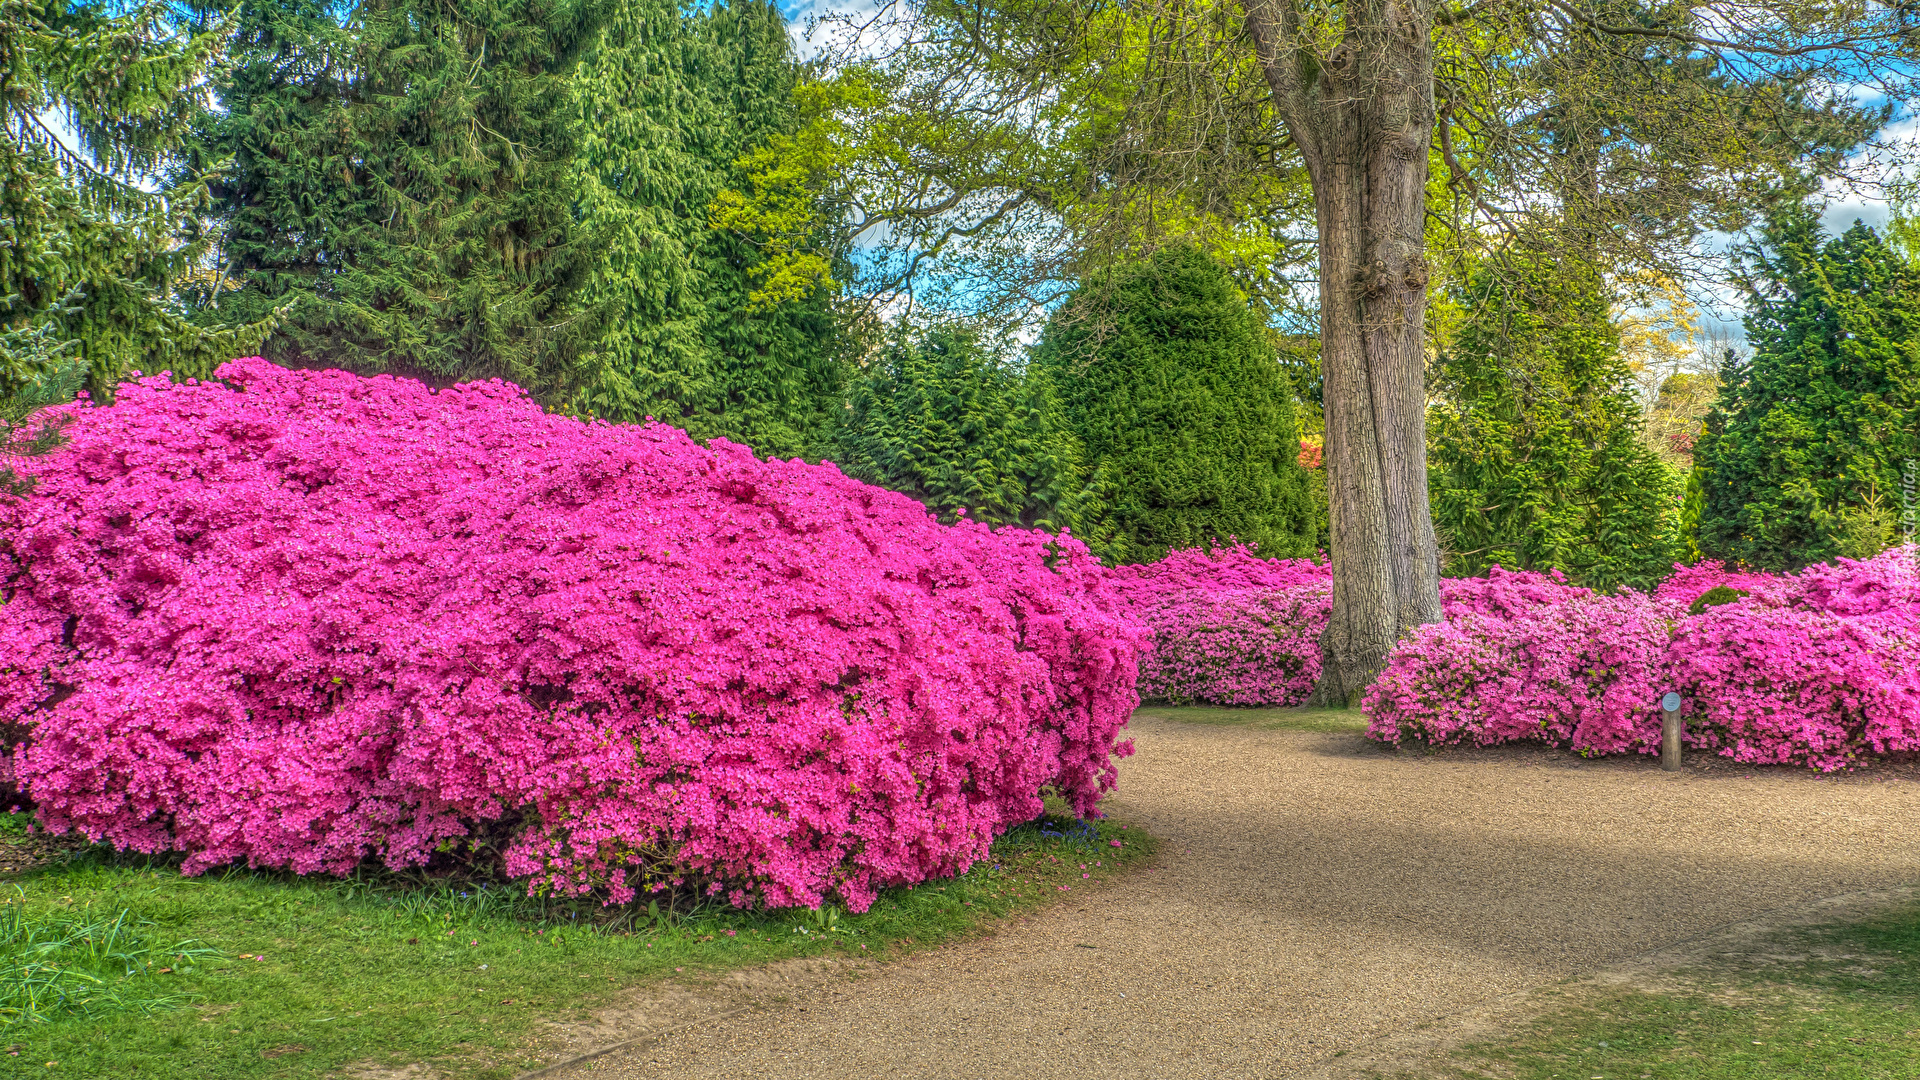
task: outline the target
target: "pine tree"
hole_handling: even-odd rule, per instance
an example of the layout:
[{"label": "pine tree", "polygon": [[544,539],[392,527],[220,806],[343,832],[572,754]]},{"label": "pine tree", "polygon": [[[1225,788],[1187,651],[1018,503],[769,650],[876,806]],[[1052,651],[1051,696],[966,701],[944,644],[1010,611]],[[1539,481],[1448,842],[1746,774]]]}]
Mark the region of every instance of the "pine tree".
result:
[{"label": "pine tree", "polygon": [[1722,391],[1696,453],[1703,491],[1698,543],[1704,554],[1769,569],[1792,569],[1840,556],[1865,557],[1891,541],[1903,464],[1920,458],[1920,269],[1860,222],[1838,238],[1825,238],[1813,208],[1795,203],[1774,210],[1759,245],[1747,253],[1743,278],[1748,292],[1747,335],[1753,354],[1725,371]]},{"label": "pine tree", "polygon": [[571,371],[567,404],[576,411],[628,423],[650,416],[684,427],[697,438],[724,437],[776,456],[825,454],[831,427],[843,401],[835,325],[826,295],[768,305],[750,302],[752,269],[762,257],[751,239],[712,226],[708,209],[719,193],[746,183],[736,161],[765,139],[795,127],[793,89],[801,72],[778,8],[761,0],[737,0],[693,13],[665,0],[620,0],[602,42],[573,82],[573,101],[583,132],[578,166],[584,219],[601,252],[586,292],[607,317],[604,332]]},{"label": "pine tree", "polygon": [[592,323],[573,299],[590,257],[576,224],[572,174],[574,127],[567,103],[567,76],[594,28],[592,5],[558,0],[368,0],[343,24],[324,0],[244,0],[234,12],[233,67],[218,88],[225,115],[205,133],[205,153],[235,158],[235,177],[218,191],[227,274],[245,283],[239,294],[214,297],[221,309],[246,313],[286,305],[288,321],[266,346],[269,359],[298,366],[335,366],[366,373],[388,371],[443,383],[501,376],[537,392],[550,385],[563,359]]},{"label": "pine tree", "polygon": [[1099,483],[1084,465],[1080,444],[1068,429],[1047,376],[1031,366],[1019,371],[990,356],[974,334],[954,327],[938,327],[918,335],[901,330],[850,388],[848,417],[839,432],[840,452],[836,460],[849,475],[914,496],[948,523],[962,516],[994,524],[1070,530],[1099,551],[1101,544]]},{"label": "pine tree", "polygon": [[1640,411],[1598,267],[1572,255],[1511,249],[1501,254],[1505,272],[1475,274],[1461,299],[1464,321],[1437,366],[1429,425],[1430,486],[1435,524],[1447,548],[1448,572],[1474,575],[1495,564],[1511,569],[1559,570],[1591,586],[1648,585],[1668,572],[1677,550],[1678,477],[1643,444]]},{"label": "pine tree", "polygon": [[172,166],[204,104],[199,89],[219,43],[210,36],[182,33],[149,7],[118,15],[96,6],[0,0],[0,235],[0,401],[8,415],[24,421],[23,401],[39,401],[80,376],[98,400],[108,400],[123,376],[136,369],[205,376],[218,362],[253,349],[268,328],[259,324],[195,326],[179,295],[200,268],[203,246],[185,241],[205,189],[198,176],[152,191],[137,182]]},{"label": "pine tree", "polygon": [[1310,555],[1316,528],[1305,473],[1299,464],[1300,442],[1291,384],[1279,365],[1259,311],[1218,264],[1198,249],[1167,250],[1083,284],[1050,321],[1033,359],[1058,390],[1068,424],[1084,445],[1088,464],[1106,476],[1112,558],[1124,563],[1160,559],[1170,549],[1237,540],[1257,543],[1263,556]]}]

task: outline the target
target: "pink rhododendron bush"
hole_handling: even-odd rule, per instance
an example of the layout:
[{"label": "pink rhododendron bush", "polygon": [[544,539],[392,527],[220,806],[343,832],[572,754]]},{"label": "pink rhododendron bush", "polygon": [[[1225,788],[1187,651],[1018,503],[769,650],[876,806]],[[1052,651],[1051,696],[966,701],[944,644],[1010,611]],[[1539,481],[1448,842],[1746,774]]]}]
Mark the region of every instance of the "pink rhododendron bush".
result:
[{"label": "pink rhododendron bush", "polygon": [[[1442,579],[1443,623],[1420,628],[1397,648],[1363,702],[1375,740],[1484,745],[1532,739],[1590,754],[1656,753],[1660,743],[1659,697],[1674,690],[1685,700],[1688,745],[1748,763],[1798,763],[1831,770],[1870,754],[1920,750],[1920,558],[1910,546],[1867,561],[1809,568],[1794,576],[1737,571],[1712,563],[1679,568],[1651,594],[1597,595],[1553,575],[1492,569],[1485,577]],[[1141,696],[1178,703],[1293,706],[1305,702],[1321,671],[1318,639],[1331,609],[1330,567],[1305,560],[1265,560],[1239,546],[1174,552],[1164,562],[1115,569],[1113,584],[1153,635],[1141,659]]]},{"label": "pink rhododendron bush", "polygon": [[1007,826],[1039,815],[1049,785],[1085,814],[1112,785],[1145,637],[1082,545],[1022,531],[938,525],[914,501],[801,462],[761,462],[740,446],[701,447],[670,427],[621,428],[544,414],[514,388],[495,382],[434,393],[411,381],[282,370],[255,358],[223,365],[220,385],[139,380],[109,409],[76,408],[70,446],[32,464],[39,490],[0,506],[0,721],[28,734],[10,763],[47,825],[144,852],[184,851],[188,873],[232,862],[339,874],[372,857],[394,867],[424,864],[437,849],[484,840],[501,846],[506,870],[537,887],[623,899],[674,886],[779,906],[837,898],[862,911],[881,886],[960,872]]},{"label": "pink rhododendron bush", "polygon": [[1889,550],[1868,561],[1813,566],[1793,576],[1729,585],[1751,590],[1751,595],[1677,620],[1669,655],[1673,687],[1687,699],[1688,743],[1741,761],[1759,764],[1804,763],[1830,772],[1873,754],[1920,750],[1920,553],[1910,546]]},{"label": "pink rhododendron bush", "polygon": [[1780,575],[1757,571],[1739,571],[1726,568],[1721,562],[1703,561],[1692,566],[1676,565],[1673,572],[1656,587],[1653,594],[1657,599],[1678,601],[1684,606],[1690,605],[1713,589],[1722,587],[1743,593],[1766,587],[1779,580]]},{"label": "pink rhododendron bush", "polygon": [[1178,549],[1156,563],[1117,567],[1113,572],[1114,586],[1152,634],[1152,644],[1141,653],[1139,690],[1141,697],[1184,704],[1194,702],[1231,705],[1287,705],[1304,701],[1320,674],[1318,636],[1328,617],[1331,587],[1328,567],[1308,560],[1260,559],[1247,544],[1215,549]]},{"label": "pink rhododendron bush", "polygon": [[[1487,744],[1536,738],[1589,754],[1657,751],[1660,737],[1659,697],[1670,690],[1683,696],[1688,745],[1753,764],[1797,763],[1831,771],[1871,754],[1920,750],[1920,559],[1912,546],[1887,551],[1872,560],[1811,567],[1795,575],[1733,574],[1716,565],[1680,569],[1652,595],[1578,596],[1506,617],[1455,617],[1417,631],[1391,654],[1387,668],[1363,700],[1376,740]],[[1690,614],[1689,605],[1720,585],[1747,594]]]},{"label": "pink rhododendron bush", "polygon": [[[1140,696],[1177,703],[1294,706],[1305,702],[1320,674],[1321,662],[1318,639],[1327,622],[1331,603],[1331,566],[1306,560],[1260,559],[1250,546],[1236,545],[1210,550],[1177,550],[1158,563],[1115,568],[1115,586],[1154,635],[1152,648],[1141,655]],[[1441,583],[1443,609],[1449,618],[1467,614],[1506,617],[1589,593],[1556,577],[1528,572],[1509,572],[1496,567],[1484,578],[1445,579]]]},{"label": "pink rhododendron bush", "polygon": [[1390,653],[1386,668],[1363,698],[1371,737],[1394,744],[1407,737],[1424,742],[1490,744],[1533,738],[1592,754],[1658,749],[1661,724],[1653,703],[1666,691],[1664,661],[1673,606],[1630,591],[1620,596],[1581,596],[1508,615],[1464,612],[1415,631]]}]

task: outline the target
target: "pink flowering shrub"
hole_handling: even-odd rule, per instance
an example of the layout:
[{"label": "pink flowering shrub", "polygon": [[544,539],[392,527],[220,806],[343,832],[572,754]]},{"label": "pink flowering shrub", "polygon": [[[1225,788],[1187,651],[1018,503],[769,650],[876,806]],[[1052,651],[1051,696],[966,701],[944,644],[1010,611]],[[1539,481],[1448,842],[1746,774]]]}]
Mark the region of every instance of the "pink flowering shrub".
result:
[{"label": "pink flowering shrub", "polygon": [[1386,669],[1362,698],[1370,721],[1368,736],[1392,744],[1409,737],[1426,743],[1489,745],[1523,738],[1572,747],[1585,755],[1658,749],[1661,725],[1653,703],[1665,689],[1663,677],[1671,605],[1631,592],[1618,596],[1580,596],[1510,612],[1450,612],[1445,622],[1421,627],[1392,651]]},{"label": "pink flowering shrub", "polygon": [[[1141,697],[1179,703],[1292,706],[1305,702],[1320,674],[1321,659],[1318,639],[1328,620],[1331,600],[1331,566],[1306,560],[1262,560],[1247,546],[1236,545],[1212,550],[1176,550],[1159,563],[1115,568],[1115,586],[1152,633],[1153,647],[1141,655]],[[1591,591],[1566,584],[1561,576],[1493,568],[1485,578],[1444,579],[1441,583],[1442,608],[1449,618],[1470,613],[1503,617],[1589,595]]]},{"label": "pink flowering shrub", "polygon": [[1673,573],[1655,588],[1653,595],[1661,600],[1677,600],[1684,607],[1693,603],[1713,588],[1724,587],[1749,593],[1778,581],[1781,575],[1758,571],[1744,571],[1728,570],[1721,562],[1703,561],[1692,566],[1675,565]]},{"label": "pink flowering shrub", "polygon": [[1323,584],[1271,589],[1247,589],[1213,592],[1201,590],[1158,597],[1136,610],[1153,634],[1154,647],[1142,653],[1139,692],[1142,697],[1182,704],[1197,702],[1226,705],[1294,705],[1306,700],[1322,669],[1318,638],[1328,619],[1330,586]]},{"label": "pink flowering shrub", "polygon": [[1327,621],[1330,590],[1330,568],[1307,559],[1260,559],[1253,546],[1236,544],[1212,549],[1178,549],[1155,563],[1116,567],[1111,573],[1113,587],[1152,634],[1152,645],[1141,652],[1139,692],[1143,698],[1173,702],[1242,705],[1292,705],[1304,700],[1321,671],[1317,637]]},{"label": "pink flowering shrub", "polygon": [[1830,772],[1873,754],[1920,750],[1920,557],[1911,547],[1889,550],[1869,561],[1812,566],[1794,575],[1751,582],[1752,595],[1679,621],[1669,651],[1672,686],[1688,700],[1688,743],[1743,762],[1758,764],[1802,763]]},{"label": "pink flowering shrub", "polygon": [[1086,814],[1113,784],[1145,637],[1080,543],[968,523],[942,528],[912,499],[850,480],[830,465],[766,461],[724,442],[705,449],[669,427],[620,428],[544,414],[513,387],[492,382],[433,393],[414,382],[284,370],[254,358],[223,365],[218,385],[139,380],[109,409],[76,408],[70,446],[33,464],[38,492],[0,506],[0,723],[28,736],[10,763],[47,825],[143,852],[184,851],[189,874],[230,862],[340,874],[371,857],[396,867],[424,864],[443,845],[488,841],[531,887],[625,899],[678,885],[780,907],[838,897],[864,911],[879,887],[963,871],[1008,825],[1035,817],[1049,785]]},{"label": "pink flowering shrub", "polygon": [[1560,572],[1508,571],[1496,565],[1491,567],[1485,577],[1444,578],[1439,582],[1443,616],[1449,620],[1468,614],[1500,618],[1518,617],[1542,608],[1592,596],[1591,589],[1568,584]]},{"label": "pink flowering shrub", "polygon": [[[1450,608],[1447,623],[1423,628],[1391,653],[1386,670],[1364,698],[1371,737],[1394,744],[1404,738],[1483,745],[1532,738],[1589,753],[1656,752],[1659,726],[1657,699],[1671,689],[1684,698],[1688,745],[1752,764],[1798,763],[1830,771],[1870,754],[1920,750],[1920,567],[1910,547],[1887,551],[1873,560],[1814,566],[1791,576],[1731,573],[1718,566],[1681,569],[1652,595],[1578,598],[1503,617],[1459,616]],[[1689,615],[1687,606],[1709,589],[1722,585],[1751,595]]]},{"label": "pink flowering shrub", "polygon": [[1199,591],[1227,592],[1232,591],[1281,589],[1301,585],[1322,585],[1331,581],[1330,566],[1307,559],[1264,559],[1256,556],[1256,544],[1235,544],[1213,548],[1174,549],[1164,558],[1153,563],[1119,566],[1110,571],[1114,589],[1135,605],[1163,596]]}]

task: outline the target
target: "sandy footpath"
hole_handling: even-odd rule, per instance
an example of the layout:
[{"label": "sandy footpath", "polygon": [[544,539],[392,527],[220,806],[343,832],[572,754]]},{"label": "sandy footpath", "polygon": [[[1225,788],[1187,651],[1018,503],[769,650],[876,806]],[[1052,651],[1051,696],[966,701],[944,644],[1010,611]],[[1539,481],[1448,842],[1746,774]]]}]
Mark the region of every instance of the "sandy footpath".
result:
[{"label": "sandy footpath", "polygon": [[570,1078],[953,1078],[1252,1078],[1340,1076],[1406,1033],[1480,1013],[1539,985],[1582,976],[1751,920],[1838,896],[1920,881],[1920,782],[1765,773],[1749,779],[1736,766],[1666,775],[1647,762],[1589,762],[1539,753],[1387,754],[1353,736],[1180,723],[1143,715],[1133,723],[1138,755],[1125,761],[1110,812],[1165,839],[1158,866],[986,938],[782,994],[714,1003],[714,1016],[552,1075]]}]

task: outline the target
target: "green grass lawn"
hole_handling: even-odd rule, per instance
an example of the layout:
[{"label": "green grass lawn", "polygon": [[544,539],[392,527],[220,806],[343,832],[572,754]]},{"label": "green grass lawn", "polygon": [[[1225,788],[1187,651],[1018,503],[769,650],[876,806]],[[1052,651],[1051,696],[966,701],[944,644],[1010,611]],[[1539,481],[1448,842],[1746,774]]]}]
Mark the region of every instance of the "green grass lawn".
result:
[{"label": "green grass lawn", "polygon": [[544,1063],[536,1042],[547,1021],[578,1021],[625,989],[678,975],[691,976],[806,956],[891,957],[980,931],[1001,918],[1102,884],[1151,855],[1152,838],[1118,823],[1050,818],[1009,832],[993,848],[993,858],[956,879],[886,891],[867,914],[791,911],[752,914],[721,907],[678,917],[630,910],[611,923],[596,905],[539,904],[511,887],[412,883],[391,876],[345,881],[239,871],[185,879],[174,869],[88,849],[26,873],[0,877],[0,1075],[204,1079],[321,1077],[358,1064],[386,1067],[425,1061],[451,1077],[504,1078]]},{"label": "green grass lawn", "polygon": [[1189,723],[1246,725],[1263,729],[1331,733],[1364,733],[1369,721],[1360,710],[1320,708],[1214,707],[1157,705],[1146,705],[1136,710],[1135,716],[1160,718]]},{"label": "green grass lawn", "polygon": [[1909,908],[1861,923],[1779,934],[1736,958],[1716,960],[1714,968],[1678,972],[1672,987],[1656,992],[1628,989],[1570,991],[1554,1009],[1508,1037],[1463,1048],[1448,1072],[1463,1076],[1494,1076],[1519,1080],[1749,1080],[1799,1078],[1842,1080],[1907,1080],[1920,1075],[1920,908]]}]

